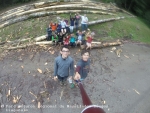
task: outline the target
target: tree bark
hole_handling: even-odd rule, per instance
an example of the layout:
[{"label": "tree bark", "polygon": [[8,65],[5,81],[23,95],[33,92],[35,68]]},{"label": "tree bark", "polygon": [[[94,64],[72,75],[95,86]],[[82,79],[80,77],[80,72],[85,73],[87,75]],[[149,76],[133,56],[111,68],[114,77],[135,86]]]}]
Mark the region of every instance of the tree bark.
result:
[{"label": "tree bark", "polygon": [[[18,22],[26,20],[30,18],[34,18],[39,17],[42,15],[42,16],[45,15],[46,16],[47,15],[56,14],[54,13],[59,14],[60,12],[46,12],[48,13],[38,13],[30,15],[23,16],[15,19],[9,20],[4,23],[0,25],[0,28],[2,28],[10,25]],[[115,17],[117,18],[112,18],[100,20],[89,22],[88,25],[93,25],[94,24],[106,22],[111,21],[122,19],[126,18],[124,17]],[[135,17],[133,16],[128,16],[131,17]],[[65,12],[61,12],[62,13],[63,13]]]},{"label": "tree bark", "polygon": [[52,45],[54,43],[51,41],[43,41],[41,42],[37,42],[34,44],[39,45]]},{"label": "tree bark", "polygon": [[[87,13],[98,14],[113,15],[117,15],[112,13],[99,11],[91,10],[93,11],[89,10],[64,10],[62,11],[53,11],[47,12],[49,11],[45,12],[40,12],[34,13],[27,15],[20,16],[14,15],[10,16],[12,17],[5,18],[5,17],[0,19],[0,22],[7,21],[12,21],[10,20],[14,21],[18,19],[19,20],[24,21],[20,18],[22,18],[26,19],[39,17],[43,16],[47,16],[55,14],[71,13]],[[16,19],[13,19],[14,18]]]},{"label": "tree bark", "polygon": [[[98,42],[92,42],[92,49],[99,48],[103,48],[113,46],[117,46],[122,44],[121,41],[117,41],[119,40],[112,42],[104,42],[106,43]],[[81,45],[81,49],[85,49],[86,47],[86,45]]]},{"label": "tree bark", "polygon": [[47,35],[42,35],[44,36],[37,37],[34,39],[36,42],[41,41],[46,39]]},{"label": "tree bark", "polygon": [[85,6],[82,4],[75,5],[69,4],[65,5],[60,5],[48,7],[40,8],[27,11],[25,11],[21,13],[16,14],[16,16],[20,16],[29,14],[37,12],[46,11],[51,10],[49,11],[53,10],[57,10],[56,9],[62,10],[67,9],[67,10],[76,9],[83,9],[87,8],[85,9],[96,10],[100,10],[107,11],[107,8],[106,7],[102,7],[98,8],[100,7],[96,7],[92,6],[94,7],[90,6]]},{"label": "tree bark", "polygon": [[9,50],[22,49],[26,48],[27,47],[35,45],[35,43],[31,44],[23,45],[19,46],[6,48],[8,50]]},{"label": "tree bark", "polygon": [[117,42],[107,42],[100,44],[93,43],[95,44],[92,43],[92,48],[101,48],[113,46],[121,45],[122,43],[119,41],[115,41]]}]

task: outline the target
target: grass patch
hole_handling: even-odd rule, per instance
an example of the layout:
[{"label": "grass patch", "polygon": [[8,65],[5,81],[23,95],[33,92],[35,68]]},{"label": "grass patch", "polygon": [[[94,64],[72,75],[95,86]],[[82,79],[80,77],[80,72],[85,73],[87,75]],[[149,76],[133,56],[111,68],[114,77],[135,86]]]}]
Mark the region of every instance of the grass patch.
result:
[{"label": "grass patch", "polygon": [[104,23],[97,25],[96,25],[89,27],[97,33],[97,38],[101,38],[101,40],[105,40],[105,37],[107,40],[107,37],[112,38],[110,39],[130,38],[135,41],[138,41],[150,44],[150,40],[149,35],[150,37],[150,31],[149,27],[144,24],[146,23],[144,23],[137,18],[128,18],[126,19],[115,21]]}]

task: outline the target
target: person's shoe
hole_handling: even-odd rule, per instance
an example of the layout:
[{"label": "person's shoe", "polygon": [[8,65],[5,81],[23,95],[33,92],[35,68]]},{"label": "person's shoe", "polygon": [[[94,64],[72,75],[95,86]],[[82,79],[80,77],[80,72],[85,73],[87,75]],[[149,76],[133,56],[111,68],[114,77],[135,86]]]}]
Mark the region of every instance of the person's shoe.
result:
[{"label": "person's shoe", "polygon": [[66,86],[67,85],[67,81],[63,81],[63,85]]},{"label": "person's shoe", "polygon": [[62,80],[61,82],[60,80],[60,85],[63,86],[64,85]]}]

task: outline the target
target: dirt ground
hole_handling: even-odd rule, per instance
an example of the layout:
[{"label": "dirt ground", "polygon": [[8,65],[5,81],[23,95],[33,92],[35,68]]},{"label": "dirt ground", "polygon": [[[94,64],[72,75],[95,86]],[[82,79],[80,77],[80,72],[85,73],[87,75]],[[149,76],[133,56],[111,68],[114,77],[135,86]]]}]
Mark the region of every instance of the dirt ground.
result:
[{"label": "dirt ground", "polygon": [[[53,80],[53,72],[54,58],[59,55],[58,48],[42,47],[34,46],[25,49],[9,51],[5,57],[0,60],[0,97],[1,109],[0,109],[2,113],[42,113],[80,113],[84,108],[81,97],[79,88],[70,89],[69,84],[65,87],[60,87],[59,83]],[[150,47],[143,44],[135,43],[127,41],[120,46],[115,47],[122,49],[121,57],[119,59],[115,53],[116,52],[110,52],[112,47],[105,48],[101,49],[93,49],[91,52],[91,69],[89,75],[83,83],[83,85],[93,104],[101,106],[105,111],[107,113],[136,113],[137,111],[140,113],[146,113],[150,112],[149,107],[150,100],[149,96],[150,92],[150,72],[149,68],[150,64]],[[71,48],[71,57],[75,60],[75,65],[80,58],[80,54],[81,50],[78,48]],[[21,98],[19,100],[15,105],[12,100],[17,96]],[[36,107],[38,107],[38,100],[43,104],[40,109]],[[8,94],[10,89],[10,95]]]}]

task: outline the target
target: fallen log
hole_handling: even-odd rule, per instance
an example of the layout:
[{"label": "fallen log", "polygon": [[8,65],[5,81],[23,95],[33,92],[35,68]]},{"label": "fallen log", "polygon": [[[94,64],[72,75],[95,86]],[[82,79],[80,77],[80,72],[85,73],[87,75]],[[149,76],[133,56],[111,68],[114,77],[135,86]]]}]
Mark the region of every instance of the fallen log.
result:
[{"label": "fallen log", "polygon": [[64,10],[62,11],[47,11],[34,13],[27,15],[20,16],[14,15],[8,18],[2,18],[0,22],[1,23],[4,21],[12,21],[10,20],[14,21],[17,20],[22,21],[27,19],[39,17],[43,16],[47,16],[55,14],[62,14],[67,13],[65,14],[70,13],[87,13],[98,14],[113,15],[117,15],[112,13],[99,11],[91,10]]},{"label": "fallen log", "polygon": [[34,44],[39,45],[50,45],[48,44],[52,45],[54,43],[51,41],[43,41],[41,42],[37,42]]},{"label": "fallen log", "polygon": [[[37,13],[33,15],[22,16],[18,18],[6,21],[6,22],[0,25],[0,28],[2,28],[10,25],[18,22],[26,20],[30,18],[34,18],[39,17],[42,15],[45,15],[45,13],[44,14],[42,13]],[[101,20],[93,21],[88,23],[89,25],[93,25],[93,24],[107,22],[107,21],[111,21],[116,20],[123,19],[126,17],[115,17],[117,18],[112,18]],[[47,12],[46,14],[48,15],[52,14],[56,14],[53,12]],[[131,17],[135,17],[133,16],[128,16]]]},{"label": "fallen log", "polygon": [[34,39],[36,42],[41,41],[46,39],[47,35],[42,35],[44,36],[37,37]]},{"label": "fallen log", "polygon": [[4,45],[7,41],[2,41],[4,42],[0,42],[0,45]]},{"label": "fallen log", "polygon": [[[106,43],[98,42],[92,42],[92,49],[99,48],[109,47],[112,46],[117,46],[122,44],[121,41],[117,41],[119,40],[112,42],[104,42]],[[79,48],[84,49],[86,48],[86,45],[80,45],[82,46]]]},{"label": "fallen log", "polygon": [[30,5],[26,5],[12,9],[0,14],[0,16],[6,15],[9,14],[16,12],[20,10],[25,10],[23,11],[30,9],[34,7],[34,5],[32,4],[28,4]]},{"label": "fallen log", "polygon": [[[58,1],[52,1],[44,2],[34,3],[35,8],[40,8],[49,6],[54,5],[66,4],[71,2],[72,4],[72,0],[67,1],[63,0],[65,1],[61,1],[57,0]],[[74,3],[76,3],[75,1]],[[77,3],[79,3],[78,1]],[[83,2],[82,1],[82,3],[83,3]]]},{"label": "fallen log", "polygon": [[[38,9],[42,8],[42,9],[47,6],[49,6],[49,7],[53,5],[63,5],[63,4],[65,5],[70,2],[57,2],[51,1],[49,2],[43,2],[32,4],[31,4],[28,6],[24,6],[10,10],[9,12],[8,10],[6,14],[5,12],[5,15],[0,18],[0,22],[2,22],[9,19],[16,17],[17,17],[17,13],[19,15],[20,12],[22,16],[22,13],[26,12],[30,13],[30,11],[33,12],[31,11],[36,10],[37,13],[39,11],[37,10],[33,7],[39,6],[40,8],[38,8]],[[71,2],[72,4],[85,5],[88,7],[87,4],[90,6],[99,7],[99,8],[104,7],[104,5],[104,4],[100,6],[100,5],[92,3],[93,2]],[[107,9],[111,9],[107,6],[105,6]],[[42,7],[42,4],[43,5],[45,6]]]},{"label": "fallen log", "polygon": [[26,38],[28,39],[20,39],[12,41],[5,41],[10,44],[15,43],[16,43],[20,42],[18,43],[31,40],[31,38]]},{"label": "fallen log", "polygon": [[35,45],[35,43],[31,44],[23,45],[19,46],[6,48],[8,50],[9,50],[22,49],[26,48],[27,47]]},{"label": "fallen log", "polygon": [[27,15],[32,13],[44,11],[51,10],[56,10],[57,9],[61,10],[68,9],[66,10],[77,9],[85,9],[96,10],[100,10],[107,11],[107,8],[102,6],[103,7],[98,8],[100,7],[85,6],[82,4],[75,5],[69,4],[65,5],[60,5],[48,7],[40,8],[31,10],[16,14],[16,16],[18,16]]},{"label": "fallen log", "polygon": [[92,44],[92,48],[101,48],[113,46],[121,45],[122,44],[121,41],[116,41],[114,42],[107,42],[99,44],[93,43]]}]

